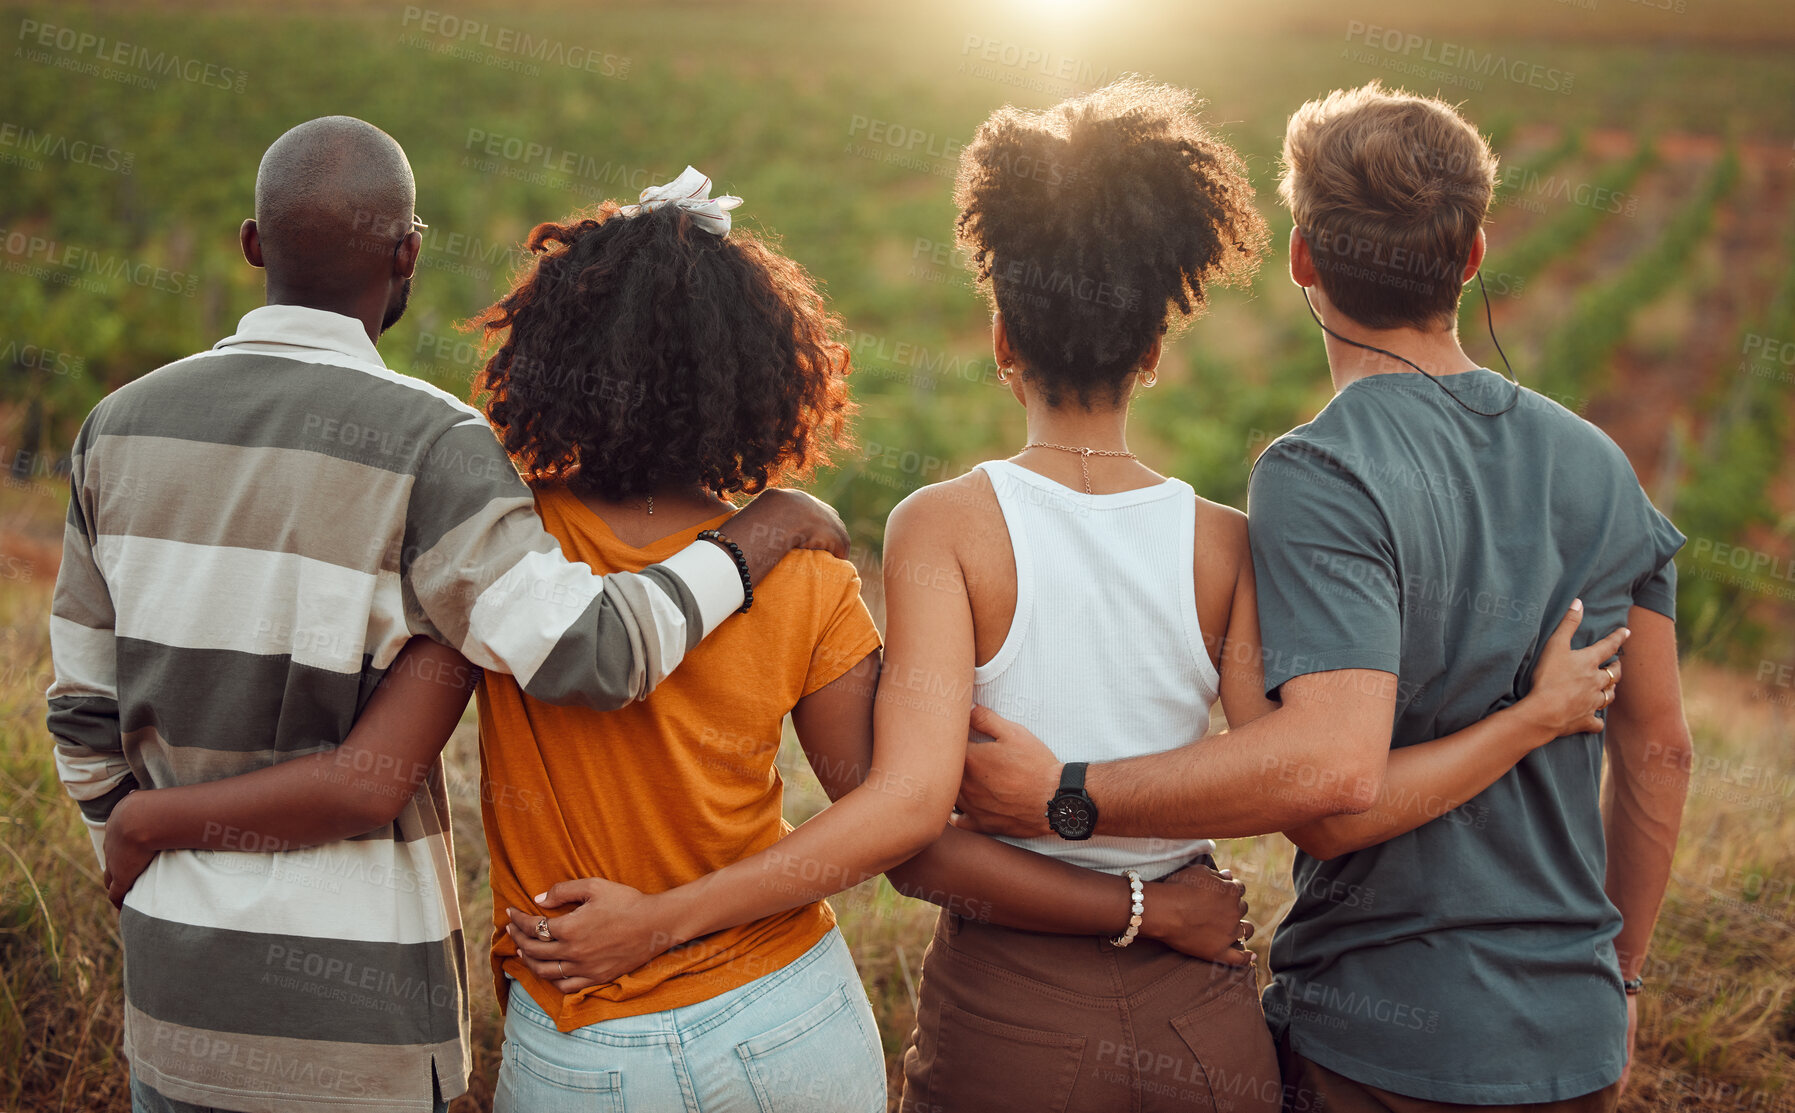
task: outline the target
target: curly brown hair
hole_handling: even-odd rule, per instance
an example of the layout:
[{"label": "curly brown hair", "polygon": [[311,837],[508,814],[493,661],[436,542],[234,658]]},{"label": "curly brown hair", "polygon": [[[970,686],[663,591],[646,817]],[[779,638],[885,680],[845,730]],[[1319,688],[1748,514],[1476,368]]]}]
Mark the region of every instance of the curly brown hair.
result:
[{"label": "curly brown hair", "polygon": [[535,256],[508,293],[467,325],[482,331],[490,353],[474,392],[506,449],[530,483],[561,483],[611,500],[638,497],[665,485],[693,483],[722,494],[753,494],[772,484],[805,478],[847,442],[849,349],[836,338],[841,327],[805,269],[739,225],[723,237],[704,230],[673,205],[627,217],[613,200],[559,222],[540,223],[529,235],[526,248]]},{"label": "curly brown hair", "polygon": [[1270,238],[1240,157],[1198,120],[1194,95],[1176,87],[1127,78],[1037,113],[1006,105],[987,118],[961,156],[955,192],[959,213],[955,232],[1008,332],[1026,378],[1056,407],[1070,391],[1087,410],[1099,397],[1113,405],[1157,338],[1202,312],[1208,285],[1249,282]]}]

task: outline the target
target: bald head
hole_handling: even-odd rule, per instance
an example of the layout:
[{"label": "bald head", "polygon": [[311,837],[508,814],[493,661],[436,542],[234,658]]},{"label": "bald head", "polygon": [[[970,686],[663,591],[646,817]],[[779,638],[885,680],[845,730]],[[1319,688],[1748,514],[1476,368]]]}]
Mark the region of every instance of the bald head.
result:
[{"label": "bald head", "polygon": [[271,281],[286,289],[335,295],[354,293],[391,271],[394,246],[410,232],[415,200],[415,181],[403,150],[393,138],[367,122],[348,116],[327,116],[298,125],[277,139],[261,159],[255,187],[255,217],[263,261]]}]

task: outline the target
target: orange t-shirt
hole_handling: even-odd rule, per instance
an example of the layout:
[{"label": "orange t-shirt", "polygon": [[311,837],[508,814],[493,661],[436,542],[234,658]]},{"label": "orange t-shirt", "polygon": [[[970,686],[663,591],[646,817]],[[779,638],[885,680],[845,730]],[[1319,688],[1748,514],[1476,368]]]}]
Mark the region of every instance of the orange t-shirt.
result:
[{"label": "orange t-shirt", "polygon": [[[524,694],[513,677],[489,672],[478,688],[483,818],[490,851],[494,906],[491,962],[502,1002],[506,975],[515,978],[564,1032],[609,1019],[661,1011],[704,1001],[783,967],[810,949],[836,922],[828,903],[818,902],[690,941],[616,981],[565,995],[528,972],[503,931],[505,907],[538,913],[532,896],[563,880],[600,876],[651,893],[665,891],[752,855],[790,832],[782,816],[782,781],[775,767],[785,715],[801,698],[839,678],[881,644],[860,592],[854,566],[819,550],[791,553],[756,586],[753,609],[730,618],[699,644],[648,698],[610,712],[545,704]],[[726,514],[638,549],[622,542],[598,516],[562,487],[537,491],[537,510],[567,557],[603,573],[638,570],[665,559],[728,518]]]}]

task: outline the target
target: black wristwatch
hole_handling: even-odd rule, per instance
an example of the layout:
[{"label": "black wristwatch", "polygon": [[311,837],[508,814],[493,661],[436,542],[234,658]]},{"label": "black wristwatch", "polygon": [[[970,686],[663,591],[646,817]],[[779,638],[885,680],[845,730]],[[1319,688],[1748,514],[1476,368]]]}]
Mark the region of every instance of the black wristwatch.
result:
[{"label": "black wristwatch", "polygon": [[1084,789],[1084,785],[1088,762],[1072,762],[1064,765],[1060,785],[1055,795],[1047,805],[1046,818],[1052,830],[1062,838],[1071,841],[1082,841],[1092,837],[1098,814],[1096,805]]}]

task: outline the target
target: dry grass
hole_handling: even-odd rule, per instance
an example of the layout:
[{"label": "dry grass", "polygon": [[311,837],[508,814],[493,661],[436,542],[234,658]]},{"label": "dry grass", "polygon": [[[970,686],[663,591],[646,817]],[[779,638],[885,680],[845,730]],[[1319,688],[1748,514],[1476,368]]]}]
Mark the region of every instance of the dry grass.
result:
[{"label": "dry grass", "polygon": [[[1760,688],[1733,674],[1693,668],[1685,676],[1689,714],[1700,753],[1673,882],[1648,972],[1635,1083],[1626,1110],[1795,1111],[1795,822],[1789,805],[1795,782],[1791,761],[1795,692]],[[59,532],[54,488],[0,488],[0,531],[7,552],[38,555],[17,578],[0,583],[0,640],[6,649],[0,679],[0,1110],[126,1110],[129,1104],[118,1050],[121,1008],[119,939],[78,814],[56,779],[42,713],[49,661],[46,629],[51,565],[40,558]],[[881,878],[834,901],[869,991],[892,1067],[913,1020],[914,980],[934,917],[933,908],[898,897]],[[464,908],[470,926],[487,922],[486,853],[480,831],[473,726],[465,721],[449,747]],[[1227,863],[1250,885],[1260,949],[1291,902],[1288,842],[1271,836],[1226,845]],[[476,1092],[456,1103],[457,1113],[488,1108],[499,1040],[498,1014],[476,939],[472,939]],[[813,813],[824,799],[792,745],[781,759],[790,785],[787,808],[795,821]]]}]

